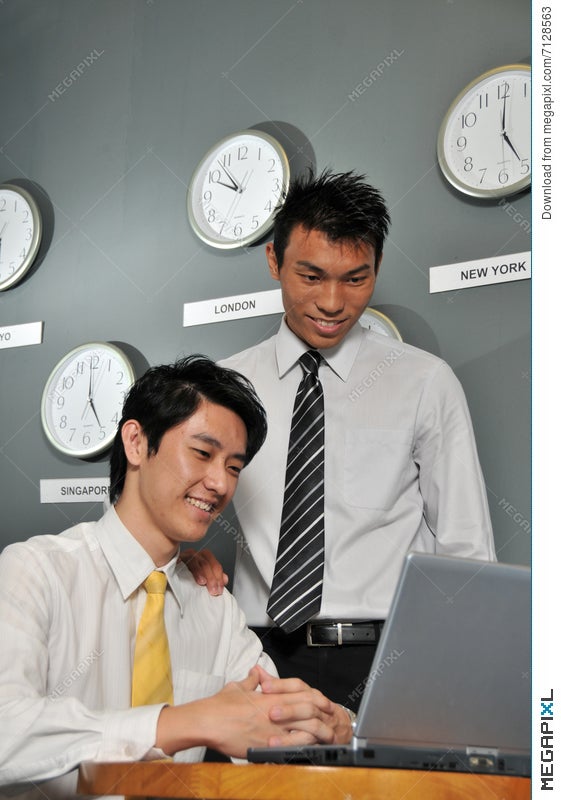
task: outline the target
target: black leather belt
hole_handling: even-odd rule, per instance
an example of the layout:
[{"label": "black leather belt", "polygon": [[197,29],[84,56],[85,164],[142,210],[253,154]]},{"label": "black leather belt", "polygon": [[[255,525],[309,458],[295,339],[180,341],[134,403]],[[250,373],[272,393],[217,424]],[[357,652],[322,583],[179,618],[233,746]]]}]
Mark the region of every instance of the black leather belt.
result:
[{"label": "black leather belt", "polygon": [[307,622],[306,629],[306,642],[309,647],[355,645],[373,645],[378,642],[383,625],[383,621],[342,622],[331,621]]}]

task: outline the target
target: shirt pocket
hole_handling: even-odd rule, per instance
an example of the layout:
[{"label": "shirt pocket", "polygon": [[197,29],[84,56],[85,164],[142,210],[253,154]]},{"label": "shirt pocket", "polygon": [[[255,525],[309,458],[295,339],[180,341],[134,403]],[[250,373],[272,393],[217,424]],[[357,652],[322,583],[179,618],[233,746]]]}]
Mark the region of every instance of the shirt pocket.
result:
[{"label": "shirt pocket", "polygon": [[353,506],[381,510],[390,510],[402,491],[406,473],[411,461],[411,434],[406,430],[368,429],[353,429],[345,432],[344,465],[344,495],[346,502]]}]

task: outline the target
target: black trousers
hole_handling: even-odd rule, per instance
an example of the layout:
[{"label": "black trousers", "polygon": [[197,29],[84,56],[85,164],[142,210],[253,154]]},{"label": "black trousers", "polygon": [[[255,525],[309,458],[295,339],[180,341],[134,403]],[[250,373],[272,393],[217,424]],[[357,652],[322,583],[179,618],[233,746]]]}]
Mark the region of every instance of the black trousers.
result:
[{"label": "black trousers", "polygon": [[306,644],[305,629],[301,629],[293,634],[284,634],[279,628],[269,628],[253,627],[252,629],[261,639],[264,650],[273,660],[281,677],[299,677],[311,686],[320,690],[330,699],[356,712],[365,688],[376,649],[376,644],[345,644],[341,646],[331,646],[311,647]]}]

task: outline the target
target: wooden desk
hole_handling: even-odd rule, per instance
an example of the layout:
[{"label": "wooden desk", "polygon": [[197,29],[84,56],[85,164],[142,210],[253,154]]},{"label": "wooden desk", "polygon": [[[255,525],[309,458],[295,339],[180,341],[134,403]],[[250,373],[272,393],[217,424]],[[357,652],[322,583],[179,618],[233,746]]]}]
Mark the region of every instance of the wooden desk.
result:
[{"label": "wooden desk", "polygon": [[85,763],[80,766],[79,792],[93,795],[115,795],[124,794],[130,797],[193,798],[211,800],[347,800],[444,800],[530,800],[530,779],[496,776],[386,769],[316,767],[269,765],[240,765],[215,763],[180,764],[172,762],[136,762],[132,763]]}]

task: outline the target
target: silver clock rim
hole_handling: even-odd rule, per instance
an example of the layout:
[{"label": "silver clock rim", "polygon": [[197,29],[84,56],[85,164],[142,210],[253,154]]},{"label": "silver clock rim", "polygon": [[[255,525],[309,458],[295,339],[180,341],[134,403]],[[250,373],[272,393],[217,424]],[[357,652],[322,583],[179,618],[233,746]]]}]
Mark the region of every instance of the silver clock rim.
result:
[{"label": "silver clock rim", "polygon": [[193,191],[197,182],[204,164],[219,150],[232,140],[240,136],[252,136],[267,141],[275,150],[282,164],[283,176],[283,182],[281,196],[287,189],[290,179],[290,166],[287,154],[282,144],[273,136],[265,132],[254,129],[245,129],[227,135],[213,145],[200,160],[194,170],[187,190],[187,208],[190,225],[198,237],[205,243],[214,248],[224,250],[243,248],[262,238],[273,226],[274,211],[267,220],[254,231],[239,239],[225,240],[214,237],[201,227],[195,215],[194,207],[195,201]]},{"label": "silver clock rim", "polygon": [[41,422],[43,430],[49,442],[60,452],[66,455],[77,458],[83,458],[96,455],[107,449],[112,445],[116,435],[118,427],[100,443],[99,442],[90,447],[79,449],[67,447],[56,438],[50,429],[47,414],[47,402],[51,386],[63,366],[80,352],[100,348],[110,351],[122,361],[127,370],[131,386],[135,379],[134,369],[131,361],[123,350],[108,342],[95,341],[84,343],[75,347],[62,356],[50,372],[44,386],[41,401]]},{"label": "silver clock rim", "polygon": [[461,90],[451,103],[440,125],[437,140],[437,157],[441,171],[450,184],[463,193],[472,197],[490,199],[498,198],[517,194],[531,185],[532,171],[524,178],[503,188],[487,189],[479,189],[463,182],[459,179],[449,166],[444,149],[444,140],[448,124],[458,105],[473,88],[494,75],[517,70],[528,72],[530,76],[532,71],[531,64],[515,63],[501,66],[488,70],[474,79]]},{"label": "silver clock rim", "polygon": [[31,210],[34,228],[29,250],[23,262],[13,274],[4,280],[0,280],[0,291],[4,291],[20,281],[30,269],[37,255],[41,243],[43,227],[41,213],[37,202],[30,192],[24,188],[8,182],[0,184],[0,190],[7,190],[12,191],[20,195],[28,204]]}]

